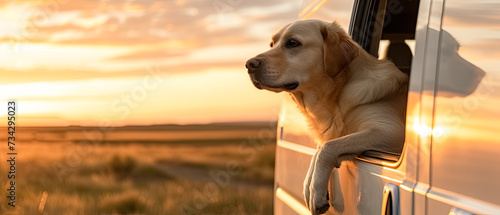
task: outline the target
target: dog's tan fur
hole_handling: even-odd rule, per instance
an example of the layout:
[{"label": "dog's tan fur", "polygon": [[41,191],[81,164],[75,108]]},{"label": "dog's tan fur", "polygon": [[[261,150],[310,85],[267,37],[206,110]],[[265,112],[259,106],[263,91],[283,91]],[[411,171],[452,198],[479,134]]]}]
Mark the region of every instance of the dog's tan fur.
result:
[{"label": "dog's tan fur", "polygon": [[[369,54],[356,44],[338,24],[314,20],[298,21],[286,26],[273,36],[272,49],[256,56],[247,62],[251,79],[256,87],[277,92],[288,91],[307,119],[318,141],[318,151],[313,157],[304,185],[305,202],[313,214],[325,213],[329,206],[326,198],[329,176],[334,167],[338,168],[343,160],[350,160],[367,150],[398,152],[402,150],[404,139],[404,127],[408,81],[408,77],[396,68],[394,64],[386,60],[379,60]],[[293,48],[293,41],[301,43]]]}]

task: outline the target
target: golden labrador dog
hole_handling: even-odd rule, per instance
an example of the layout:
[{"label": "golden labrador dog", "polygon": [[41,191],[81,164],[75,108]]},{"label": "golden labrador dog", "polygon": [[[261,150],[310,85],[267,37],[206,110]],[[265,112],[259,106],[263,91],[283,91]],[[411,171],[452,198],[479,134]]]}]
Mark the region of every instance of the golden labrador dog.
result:
[{"label": "golden labrador dog", "polygon": [[251,80],[257,88],[278,92],[284,91],[289,93],[308,120],[318,142],[318,149],[311,162],[303,187],[306,204],[313,215],[325,213],[329,209],[328,194],[328,181],[333,168],[338,168],[343,160],[351,160],[368,150],[395,152],[401,152],[404,140],[406,101],[408,86],[408,77],[396,68],[394,64],[387,60],[379,60],[369,54],[350,38],[346,32],[336,23],[329,23],[317,20],[306,20],[293,22],[280,30],[272,38],[271,49],[248,60],[246,64]]}]

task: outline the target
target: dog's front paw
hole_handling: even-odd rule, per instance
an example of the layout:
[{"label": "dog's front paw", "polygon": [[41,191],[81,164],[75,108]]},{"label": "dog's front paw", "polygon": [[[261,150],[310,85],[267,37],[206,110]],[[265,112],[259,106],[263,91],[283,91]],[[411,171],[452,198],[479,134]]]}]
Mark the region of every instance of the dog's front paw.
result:
[{"label": "dog's front paw", "polygon": [[308,181],[307,177],[304,183],[303,192],[307,206],[311,212],[311,214],[318,215],[316,214],[321,214],[325,213],[328,209],[329,208],[328,195],[328,190],[326,189],[320,191],[320,192],[315,190],[314,186],[312,186],[311,181],[312,181],[310,177]]},{"label": "dog's front paw", "polygon": [[309,203],[309,208],[312,214],[314,215],[323,214],[328,210],[330,206],[328,200],[328,196],[327,185],[326,187],[322,186],[315,186],[312,182],[310,189],[309,187],[310,192]]},{"label": "dog's front paw", "polygon": [[317,155],[318,152],[316,152],[316,154],[312,157],[308,171],[304,180],[303,187],[303,193],[305,201],[307,207],[310,208],[310,191],[313,174],[314,172]]},{"label": "dog's front paw", "polygon": [[303,192],[307,206],[311,212],[311,214],[316,215],[325,213],[329,209],[328,194],[328,182],[329,174],[325,175],[317,168],[317,153],[313,158],[308,172],[303,185]]},{"label": "dog's front paw", "polygon": [[334,167],[340,166],[339,156],[336,155],[335,151],[329,150],[333,147],[332,144],[326,144],[318,151],[313,158],[314,163],[311,163],[311,165],[304,183],[304,193],[307,205],[313,215],[323,214],[328,210],[330,206],[328,200],[328,182],[332,171]]}]

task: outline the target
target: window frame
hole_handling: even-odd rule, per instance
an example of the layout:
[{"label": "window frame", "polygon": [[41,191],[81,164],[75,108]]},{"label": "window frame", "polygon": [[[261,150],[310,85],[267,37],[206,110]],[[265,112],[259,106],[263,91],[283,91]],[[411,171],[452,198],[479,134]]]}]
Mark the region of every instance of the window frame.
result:
[{"label": "window frame", "polygon": [[[378,57],[378,47],[382,34],[373,34],[376,32],[382,32],[384,22],[385,13],[385,9],[387,0],[356,0],[353,9],[349,28],[348,32],[351,36],[353,40],[357,42],[360,46],[373,56]],[[381,19],[377,19],[380,15]]]},{"label": "window frame", "polygon": [[[355,0],[348,32],[351,36],[353,40],[357,42],[362,48],[375,57],[378,58],[379,49],[379,45],[382,38],[384,25],[384,21],[386,10],[388,0]],[[407,146],[406,139],[403,148],[400,154],[373,150],[368,150],[357,157],[358,160],[378,165],[395,168],[399,166],[403,159]],[[415,17],[415,22],[416,20],[418,17]],[[414,38],[415,33],[413,35]]]}]

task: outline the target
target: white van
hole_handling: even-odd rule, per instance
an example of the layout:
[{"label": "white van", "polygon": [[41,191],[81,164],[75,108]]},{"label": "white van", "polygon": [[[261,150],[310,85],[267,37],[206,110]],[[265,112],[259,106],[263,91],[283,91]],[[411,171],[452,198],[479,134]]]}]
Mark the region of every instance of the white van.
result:
[{"label": "white van", "polygon": [[[410,87],[407,106],[405,147],[399,155],[376,151],[367,151],[354,162],[344,162],[342,166],[332,172],[329,193],[330,208],[327,214],[413,214],[417,215],[452,214],[500,214],[500,1],[496,0],[305,0],[299,17],[307,19],[335,20],[345,28],[356,42],[375,57],[391,59],[401,70],[410,76]],[[312,156],[316,150],[316,145],[313,141],[304,119],[291,100],[285,99],[279,119],[275,177],[275,214],[310,214],[304,203],[302,192],[302,185]]]}]

